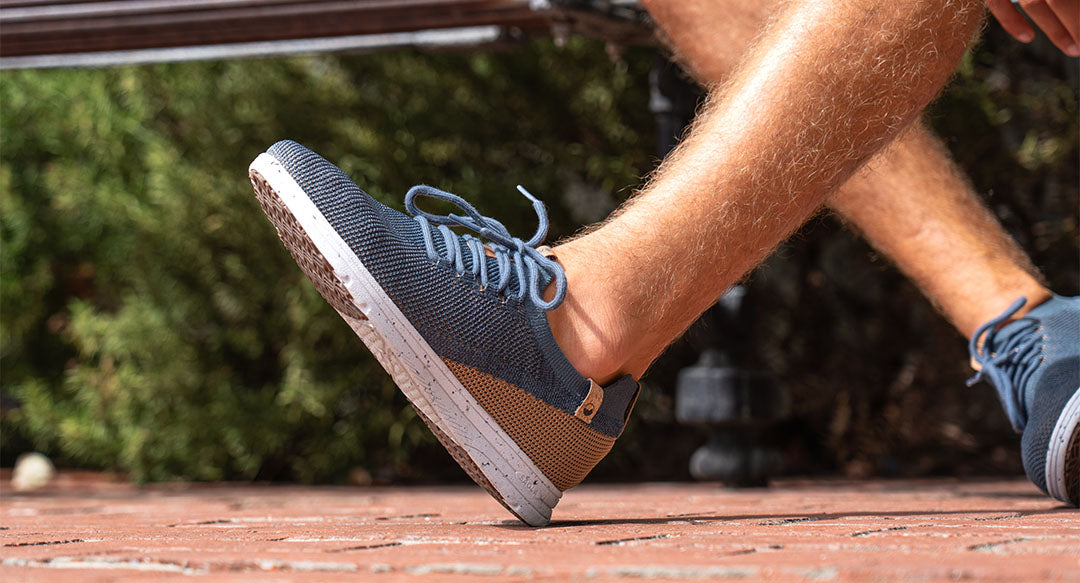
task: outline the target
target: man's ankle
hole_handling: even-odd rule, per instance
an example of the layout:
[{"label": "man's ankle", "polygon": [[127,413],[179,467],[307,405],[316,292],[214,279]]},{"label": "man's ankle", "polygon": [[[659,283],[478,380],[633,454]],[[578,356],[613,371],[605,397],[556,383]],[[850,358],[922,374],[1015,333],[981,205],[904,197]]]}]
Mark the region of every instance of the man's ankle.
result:
[{"label": "man's ankle", "polygon": [[610,281],[603,274],[595,272],[595,266],[590,266],[581,253],[571,245],[562,245],[554,250],[556,257],[565,270],[568,283],[566,298],[560,307],[547,313],[548,322],[554,338],[570,362],[582,375],[603,385],[633,371],[625,370],[633,350],[617,303],[619,298],[605,290],[605,282]]},{"label": "man's ankle", "polygon": [[[980,311],[980,325],[998,316],[1020,297],[1025,297],[1027,301],[1008,321],[1003,323],[1002,327],[1010,322],[1023,318],[1030,311],[1049,300],[1053,297],[1053,292],[1041,286],[1033,286],[1029,289],[1000,294],[992,301],[981,302]],[[974,331],[964,334],[970,338]]]}]

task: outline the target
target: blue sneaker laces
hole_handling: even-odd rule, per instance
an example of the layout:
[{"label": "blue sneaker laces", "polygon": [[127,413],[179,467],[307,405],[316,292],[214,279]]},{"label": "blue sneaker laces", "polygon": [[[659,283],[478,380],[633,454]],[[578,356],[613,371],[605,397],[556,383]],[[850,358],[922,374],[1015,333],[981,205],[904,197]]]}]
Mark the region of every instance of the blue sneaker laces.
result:
[{"label": "blue sneaker laces", "polygon": [[[498,279],[495,283],[498,293],[505,293],[513,275],[517,277],[518,284],[517,299],[522,300],[527,296],[535,305],[544,310],[552,310],[559,306],[565,298],[567,287],[565,272],[560,264],[537,249],[547,234],[548,220],[544,204],[521,186],[516,187],[531,202],[538,217],[538,230],[527,242],[512,236],[502,223],[495,219],[481,215],[473,206],[459,196],[425,185],[416,185],[408,191],[405,198],[406,209],[420,225],[428,258],[449,262],[460,276],[466,272],[463,253],[457,242],[459,237],[464,241],[471,256],[471,273],[479,276],[481,287],[486,289],[491,282],[485,255],[493,254],[498,266]],[[440,215],[429,213],[418,208],[415,201],[420,195],[448,202],[463,210],[466,216],[456,214]],[[549,301],[544,301],[542,296],[545,283],[540,276],[541,271],[555,281],[555,297]],[[439,256],[434,245],[431,224],[437,225],[445,244],[445,257]],[[474,231],[492,243],[486,244],[476,237],[467,234],[458,236],[450,226],[459,226]]]},{"label": "blue sneaker laces", "polygon": [[[1021,318],[1003,328],[998,328],[1024,306],[1028,300],[1022,296],[1001,314],[979,327],[969,342],[969,351],[973,360],[980,365],[980,370],[966,382],[970,387],[981,380],[988,380],[998,392],[1009,419],[1017,432],[1021,432],[1027,423],[1026,398],[1027,382],[1044,360],[1046,336],[1041,334],[1043,329],[1039,320],[1032,318]],[[985,335],[980,351],[978,340]],[[1007,332],[1000,338],[1002,330]]]}]

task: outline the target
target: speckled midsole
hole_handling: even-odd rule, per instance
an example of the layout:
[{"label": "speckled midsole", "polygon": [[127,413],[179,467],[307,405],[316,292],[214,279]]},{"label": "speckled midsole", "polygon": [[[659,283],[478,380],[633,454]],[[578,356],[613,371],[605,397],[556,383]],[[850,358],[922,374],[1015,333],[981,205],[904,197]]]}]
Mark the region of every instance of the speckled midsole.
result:
[{"label": "speckled midsole", "polygon": [[249,172],[263,208],[278,230],[282,240],[320,292],[365,343],[455,458],[476,481],[524,522],[537,527],[547,523],[561,493],[464,387],[382,289],[360,260],[279,161],[268,154],[261,154],[251,165]]}]

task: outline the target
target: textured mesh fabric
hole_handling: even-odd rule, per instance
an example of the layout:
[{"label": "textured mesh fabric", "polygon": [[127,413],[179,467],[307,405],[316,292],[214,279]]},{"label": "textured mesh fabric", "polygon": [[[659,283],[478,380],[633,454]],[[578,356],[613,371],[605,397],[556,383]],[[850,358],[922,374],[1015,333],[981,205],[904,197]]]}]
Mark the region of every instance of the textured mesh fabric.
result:
[{"label": "textured mesh fabric", "polygon": [[641,386],[630,375],[626,375],[603,388],[603,400],[591,423],[593,427],[610,435],[619,435],[636,401]]},{"label": "textured mesh fabric", "polygon": [[1044,384],[1035,388],[1039,396],[1029,410],[1028,423],[1024,430],[1021,442],[1021,449],[1024,468],[1027,475],[1039,488],[1046,492],[1046,462],[1052,433],[1067,402],[1077,390],[1078,384],[1066,384],[1070,378],[1070,369],[1076,371],[1077,362],[1059,361],[1048,366],[1042,377]]},{"label": "textured mesh fabric", "polygon": [[[281,163],[425,340],[440,357],[470,366],[525,391],[561,411],[572,413],[588,393],[589,383],[571,365],[552,337],[545,313],[528,302],[517,301],[513,293],[518,285],[512,277],[510,293],[497,294],[492,285],[484,291],[471,271],[459,276],[450,265],[427,258],[419,226],[413,218],[383,205],[365,193],[338,168],[294,141],[281,141],[267,151]],[[616,427],[603,424],[596,427],[615,437],[623,428],[621,423]],[[441,237],[434,238],[437,251],[443,252]],[[493,274],[498,268],[488,262]]]},{"label": "textured mesh fabric", "polygon": [[[1041,333],[1045,339],[1043,343],[1043,363],[1029,379],[1025,395],[1025,405],[1029,412],[1029,418],[1038,401],[1042,399],[1042,393],[1058,386],[1070,387],[1074,390],[1080,386],[1080,298],[1056,296],[1031,310],[1026,317],[1037,319],[1042,327]],[[1002,328],[1000,335],[1008,332],[1013,324]]]},{"label": "textured mesh fabric", "polygon": [[[1037,322],[1040,348],[1038,365],[1022,386],[997,387],[1000,391],[1022,391],[1024,408],[1027,413],[1027,422],[1024,427],[1021,445],[1023,464],[1029,479],[1045,492],[1047,488],[1046,463],[1050,447],[1064,447],[1060,444],[1051,444],[1050,438],[1068,400],[1080,387],[1080,299],[1056,296],[1034,308],[1023,319]],[[1011,334],[1021,333],[1025,325],[1024,321],[1017,321],[1002,328],[996,335],[1002,346]],[[1066,456],[1066,463],[1074,467],[1079,462]]]},{"label": "textured mesh fabric", "polygon": [[528,456],[558,489],[564,491],[580,483],[593,468],[610,450],[617,438],[604,434],[573,416],[553,408],[518,388],[468,366],[444,359],[447,365],[477,401]]}]

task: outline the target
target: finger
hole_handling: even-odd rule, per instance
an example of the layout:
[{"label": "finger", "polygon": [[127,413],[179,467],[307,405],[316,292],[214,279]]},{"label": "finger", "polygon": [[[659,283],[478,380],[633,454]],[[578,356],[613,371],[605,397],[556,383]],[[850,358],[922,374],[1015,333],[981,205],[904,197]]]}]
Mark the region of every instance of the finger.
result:
[{"label": "finger", "polygon": [[1080,44],[1080,11],[1080,0],[1048,0],[1048,4],[1069,33],[1071,37],[1073,44]]},{"label": "finger", "polygon": [[1070,35],[1052,9],[1046,4],[1045,0],[1020,0],[1021,7],[1036,26],[1042,30],[1055,46],[1070,56],[1080,56],[1080,52],[1077,48]]},{"label": "finger", "polygon": [[986,4],[990,11],[1006,31],[1012,36],[1021,42],[1027,43],[1033,41],[1036,32],[1010,0],[987,0]]}]

